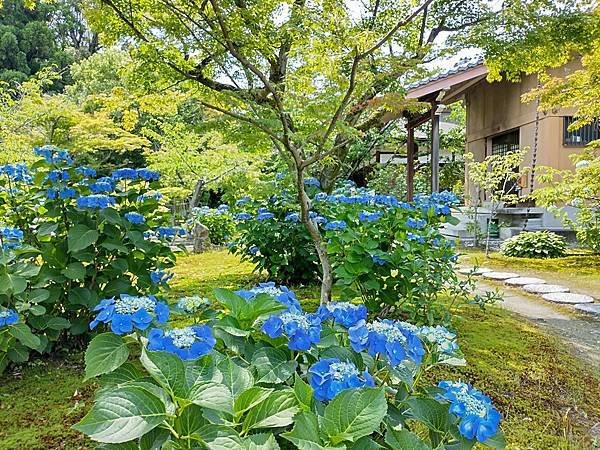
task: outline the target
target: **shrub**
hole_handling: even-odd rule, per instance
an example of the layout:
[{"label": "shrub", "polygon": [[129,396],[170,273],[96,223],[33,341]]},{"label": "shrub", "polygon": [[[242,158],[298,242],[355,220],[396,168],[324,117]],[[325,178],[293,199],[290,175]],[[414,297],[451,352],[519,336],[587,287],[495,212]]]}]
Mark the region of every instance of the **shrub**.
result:
[{"label": "shrub", "polygon": [[530,258],[559,258],[565,255],[567,248],[567,244],[565,238],[554,233],[546,231],[540,231],[536,232],[523,232],[503,242],[500,248],[501,253],[506,256]]},{"label": "shrub", "polygon": [[[85,167],[75,167],[68,152],[50,147],[35,150],[40,159],[30,166],[8,165],[0,167],[0,211],[4,225],[0,229],[2,248],[0,263],[0,307],[11,308],[20,315],[20,323],[27,323],[40,340],[35,349],[40,352],[52,350],[53,342],[70,335],[83,335],[87,332],[90,312],[97,304],[99,298],[108,298],[123,293],[135,295],[141,292],[155,294],[166,285],[168,275],[163,271],[174,264],[175,256],[165,241],[178,234],[181,230],[160,226],[164,218],[156,193],[158,174],[146,169],[121,169],[114,171],[111,177],[95,179],[95,170]],[[13,362],[27,360],[27,344],[21,340],[14,345],[8,355]],[[6,349],[0,346],[0,358]]]},{"label": "shrub", "polygon": [[[223,289],[216,289],[214,307],[195,313],[214,318],[195,322],[191,327],[170,329],[161,325],[157,315],[150,311],[152,322],[133,334],[108,332],[97,335],[91,342],[86,353],[86,378],[98,378],[101,387],[90,411],[74,428],[111,448],[204,448],[208,449],[351,448],[471,448],[477,441],[498,449],[506,445],[499,427],[500,415],[488,397],[464,382],[441,381],[437,386],[423,387],[422,374],[434,366],[464,364],[454,334],[442,327],[417,327],[405,322],[367,319],[366,308],[346,303],[335,303],[312,314],[296,309],[294,294],[271,284],[240,292],[244,297]],[[107,322],[121,321],[121,317],[104,315]],[[152,302],[151,310],[160,307]]]},{"label": "shrub", "polygon": [[211,243],[219,246],[227,244],[232,238],[235,233],[236,229],[235,223],[232,215],[229,211],[228,205],[222,205],[215,209],[211,209],[207,207],[195,208],[192,211],[192,216],[187,223],[191,229],[195,224],[200,223],[208,228],[209,232],[209,238]]}]

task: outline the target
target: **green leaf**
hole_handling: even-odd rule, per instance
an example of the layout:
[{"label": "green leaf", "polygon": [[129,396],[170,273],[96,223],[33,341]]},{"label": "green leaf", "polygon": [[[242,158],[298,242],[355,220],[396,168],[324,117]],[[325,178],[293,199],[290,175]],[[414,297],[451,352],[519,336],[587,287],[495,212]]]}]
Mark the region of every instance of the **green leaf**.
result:
[{"label": "green leaf", "polygon": [[45,325],[45,328],[53,330],[60,330],[70,328],[71,324],[68,320],[62,317],[50,317],[52,318],[48,319]]},{"label": "green leaf", "polygon": [[200,382],[192,386],[187,398],[193,403],[199,406],[206,408],[233,414],[233,397],[228,387],[222,384],[208,381],[209,382]]},{"label": "green leaf", "polygon": [[86,270],[82,263],[78,262],[71,263],[64,269],[60,272],[68,278],[74,280],[80,280],[84,279],[86,274]]},{"label": "green leaf", "polygon": [[483,444],[494,449],[496,449],[500,450],[505,448],[507,444],[505,437],[501,430],[499,430],[495,435],[485,441]]},{"label": "green leaf", "polygon": [[313,390],[311,386],[302,380],[298,374],[295,374],[294,387],[294,392],[297,400],[302,410],[307,411],[311,409],[313,401]]},{"label": "green leaf", "polygon": [[226,426],[209,424],[201,428],[198,433],[209,450],[247,450],[245,443],[243,441],[237,432],[232,428]]},{"label": "green leaf", "polygon": [[230,390],[235,399],[241,392],[246,390],[254,384],[252,375],[250,371],[238,365],[230,358],[226,358],[217,364],[217,368],[222,375],[222,383],[226,385]]},{"label": "green leaf", "polygon": [[30,327],[23,323],[17,323],[8,327],[10,334],[27,347],[34,349],[40,348],[40,339],[32,333]]},{"label": "green leaf", "polygon": [[25,346],[20,344],[16,344],[9,349],[7,353],[8,357],[12,362],[19,363],[23,363],[27,361],[29,357],[29,350]]},{"label": "green leaf", "polygon": [[166,411],[164,403],[158,398],[147,390],[136,386],[118,388],[102,396],[83,419],[77,424],[73,428],[85,434],[95,441],[107,443],[122,443],[136,439],[151,431],[166,419]]},{"label": "green leaf", "polygon": [[139,380],[144,376],[140,370],[134,365],[132,363],[126,362],[111,372],[104,374],[100,379],[100,383],[103,388],[125,383],[127,382]]},{"label": "green leaf", "polygon": [[258,377],[257,383],[282,383],[289,379],[294,373],[298,363],[294,360],[290,360],[286,351],[278,348],[268,347],[263,347],[256,351],[252,358],[252,366],[256,369]]},{"label": "green leaf", "polygon": [[148,433],[144,434],[140,439],[139,444],[139,450],[159,450],[163,449],[163,445],[170,438],[170,433],[167,429],[156,427]]},{"label": "green leaf", "polygon": [[58,223],[48,222],[44,222],[46,223],[41,223],[38,227],[36,233],[38,237],[44,236],[48,236],[55,232],[58,227]]},{"label": "green leaf", "polygon": [[348,450],[377,450],[383,448],[383,447],[369,437],[366,436],[361,438],[349,447],[348,446]]},{"label": "green leaf", "polygon": [[256,386],[253,386],[240,394],[236,399],[234,403],[234,411],[237,417],[242,414],[251,408],[265,400],[273,391],[273,389]]},{"label": "green leaf", "polygon": [[48,290],[44,289],[36,289],[29,291],[27,297],[29,302],[32,303],[38,303],[42,302],[46,300],[50,297],[50,293]]},{"label": "green leaf", "polygon": [[69,230],[67,238],[68,250],[72,253],[77,252],[86,248],[93,244],[98,240],[99,236],[98,231],[90,229],[84,225],[77,225]]},{"label": "green leaf", "polygon": [[433,450],[427,443],[423,441],[415,434],[404,428],[398,431],[390,428],[387,431],[385,435],[385,443],[389,445],[391,449],[398,450]]},{"label": "green leaf", "polygon": [[156,380],[160,385],[172,394],[181,398],[186,398],[188,389],[186,385],[185,370],[182,360],[176,355],[165,352],[152,352],[144,349],[140,358],[141,363],[148,372],[152,378]]},{"label": "green leaf", "polygon": [[281,450],[273,434],[260,433],[262,434],[256,434],[249,436],[245,439],[245,442],[247,450]]},{"label": "green leaf", "polygon": [[428,398],[410,398],[407,402],[410,407],[410,416],[426,425],[432,430],[439,433],[444,433],[449,431],[449,419],[448,405],[441,404],[435,400]]},{"label": "green leaf", "polygon": [[291,442],[300,450],[321,450],[325,448],[320,438],[320,431],[317,416],[312,412],[308,411],[304,411],[297,414],[294,419],[294,428],[289,432],[282,434],[282,437]]},{"label": "green leaf", "polygon": [[376,430],[387,413],[387,403],[382,389],[374,388],[362,388],[342,391],[326,406],[324,415],[323,426],[324,430],[332,444],[336,445],[344,441],[355,441],[362,437],[370,434]]},{"label": "green leaf", "polygon": [[126,362],[129,356],[129,350],[123,339],[119,336],[112,333],[103,333],[93,338],[88,347],[85,353],[85,380],[101,375],[112,372]]},{"label": "green leaf", "polygon": [[293,423],[294,416],[299,410],[294,394],[289,390],[274,391],[267,399],[249,410],[243,423],[243,427],[244,431],[260,428],[283,427]]},{"label": "green leaf", "polygon": [[207,424],[203,416],[203,411],[200,406],[193,404],[188,404],[175,420],[175,428],[180,436],[188,436],[198,432],[200,428]]},{"label": "green leaf", "polygon": [[230,311],[231,315],[235,317],[239,317],[244,309],[246,308],[247,304],[246,300],[227,289],[218,288],[214,290],[214,294],[217,300]]},{"label": "green leaf", "polygon": [[185,371],[186,385],[190,388],[199,381],[213,381],[220,382],[222,381],[222,377],[220,373],[216,368],[213,354],[209,354],[197,359],[185,361],[183,362]]},{"label": "green leaf", "polygon": [[256,321],[260,317],[285,309],[285,306],[265,293],[256,295],[250,302],[245,302],[246,306],[241,313],[240,319],[246,322],[250,325]]},{"label": "green leaf", "polygon": [[20,276],[7,273],[0,275],[0,294],[15,295],[19,294],[25,291],[27,284],[27,280]]}]

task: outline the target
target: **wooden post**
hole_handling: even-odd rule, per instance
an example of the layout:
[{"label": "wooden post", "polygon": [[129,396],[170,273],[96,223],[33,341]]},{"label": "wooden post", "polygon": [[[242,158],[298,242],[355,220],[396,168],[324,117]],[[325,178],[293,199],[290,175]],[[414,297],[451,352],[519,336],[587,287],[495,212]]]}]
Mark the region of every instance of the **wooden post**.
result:
[{"label": "wooden post", "polygon": [[432,131],[431,142],[431,192],[439,192],[439,170],[440,136],[440,117],[438,113],[436,115],[437,103],[433,102],[432,105],[431,116],[432,124],[431,133]]},{"label": "wooden post", "polygon": [[407,201],[412,201],[414,194],[414,130],[414,126],[408,123],[407,128],[407,158],[406,177]]}]

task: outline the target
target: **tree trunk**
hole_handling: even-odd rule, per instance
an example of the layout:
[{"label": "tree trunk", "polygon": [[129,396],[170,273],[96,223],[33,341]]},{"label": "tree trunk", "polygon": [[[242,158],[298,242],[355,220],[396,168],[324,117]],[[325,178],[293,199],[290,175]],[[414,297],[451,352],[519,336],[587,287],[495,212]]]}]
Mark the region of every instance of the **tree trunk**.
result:
[{"label": "tree trunk", "polygon": [[189,213],[191,216],[193,208],[196,206],[197,202],[198,204],[198,199],[202,190],[204,185],[204,181],[201,179],[196,182],[196,183],[193,194],[190,200],[189,209]]}]

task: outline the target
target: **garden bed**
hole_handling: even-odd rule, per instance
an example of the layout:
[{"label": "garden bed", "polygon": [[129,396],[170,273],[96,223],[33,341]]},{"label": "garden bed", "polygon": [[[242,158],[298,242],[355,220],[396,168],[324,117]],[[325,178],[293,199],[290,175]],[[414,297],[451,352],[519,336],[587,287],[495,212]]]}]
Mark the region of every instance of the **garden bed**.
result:
[{"label": "garden bed", "polygon": [[[459,341],[467,359],[467,367],[447,369],[431,374],[432,380],[462,377],[489,394],[504,416],[503,428],[510,448],[574,448],[591,448],[589,429],[600,420],[600,380],[576,360],[554,339],[509,313],[497,308],[482,312],[476,307],[465,306],[455,322],[459,335]],[[9,371],[0,380],[0,449],[93,448],[92,444],[68,427],[81,417],[91,404],[94,387],[91,383],[82,384],[83,376],[80,357],[72,356],[67,360],[61,359],[34,361],[16,371]],[[214,287],[236,287],[254,283],[258,277],[252,273],[252,267],[221,251],[179,258],[171,294],[174,299],[183,294],[209,295]],[[307,310],[317,307],[318,287],[306,287],[295,289]]]}]

